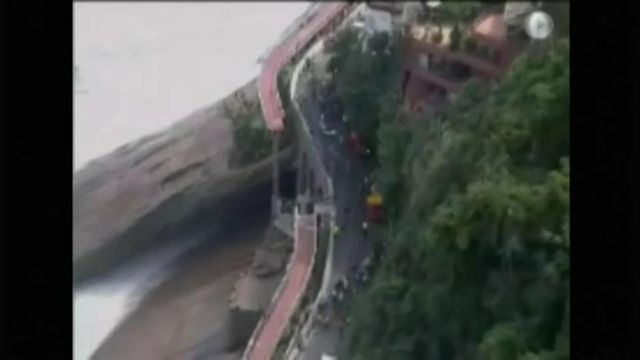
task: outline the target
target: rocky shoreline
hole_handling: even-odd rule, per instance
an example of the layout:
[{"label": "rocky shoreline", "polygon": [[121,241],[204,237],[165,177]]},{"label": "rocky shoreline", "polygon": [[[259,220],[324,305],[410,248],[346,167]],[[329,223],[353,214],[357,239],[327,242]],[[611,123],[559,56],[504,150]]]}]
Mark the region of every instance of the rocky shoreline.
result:
[{"label": "rocky shoreline", "polygon": [[[236,102],[235,96],[229,96],[212,105],[197,111],[168,129],[123,146],[111,153],[93,161],[75,174],[73,196],[73,271],[74,283],[78,283],[111,269],[128,258],[171,236],[175,228],[187,219],[205,210],[215,209],[220,216],[227,215],[238,216],[229,211],[242,195],[242,191],[270,180],[272,163],[275,159],[269,158],[250,166],[238,169],[228,168],[228,158],[233,145],[230,127],[230,119],[226,119],[223,104]],[[256,84],[254,80],[237,90],[247,98],[257,98]],[[293,148],[279,153],[279,159],[284,167],[290,163]]]},{"label": "rocky shoreline", "polygon": [[283,275],[283,271],[278,271],[248,288],[239,288],[237,284],[246,283],[245,279],[252,278],[252,270],[260,257],[256,255],[257,250],[269,242],[273,231],[269,224],[269,200],[268,186],[263,185],[255,188],[254,197],[245,203],[248,209],[245,220],[253,226],[246,227],[243,221],[230,222],[221,227],[205,224],[206,218],[202,217],[199,223],[194,222],[193,227],[216,227],[214,234],[204,235],[198,245],[180,257],[175,264],[176,271],[146,295],[138,307],[118,326],[93,355],[91,359],[129,359],[133,360],[158,359],[192,359],[196,358],[219,359],[238,359],[261,313],[260,309],[246,309],[233,306],[232,300],[241,298],[245,302],[268,302]]},{"label": "rocky shoreline", "polygon": [[272,161],[280,161],[282,169],[291,168],[295,148],[290,147],[271,157],[242,168],[229,167],[229,157],[234,147],[230,121],[224,106],[238,106],[238,94],[251,101],[258,101],[255,79],[226,98],[197,111],[169,128],[118,148],[114,152],[92,161],[74,175],[73,202],[74,231],[73,236],[73,269],[74,287],[96,279],[148,250],[167,242],[197,233],[201,243],[175,265],[178,270],[149,293],[140,304],[111,334],[93,355],[91,359],[150,359],[167,358],[178,359],[205,356],[209,358],[239,358],[252,331],[283,276],[292,244],[292,240],[269,223]]}]

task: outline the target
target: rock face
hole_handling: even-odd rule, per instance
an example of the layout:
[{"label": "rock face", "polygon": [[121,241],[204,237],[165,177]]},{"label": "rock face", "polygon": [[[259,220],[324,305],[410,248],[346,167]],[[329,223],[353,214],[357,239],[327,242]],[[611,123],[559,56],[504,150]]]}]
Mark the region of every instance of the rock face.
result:
[{"label": "rock face", "polygon": [[239,279],[230,300],[230,308],[237,308],[262,311],[269,305],[272,296],[284,274],[284,271],[293,248],[293,239],[271,224],[265,235],[263,242],[256,250],[252,264],[247,274],[243,274]]},{"label": "rock face", "polygon": [[277,288],[285,275],[285,268],[293,248],[293,239],[272,224],[267,231],[262,243],[255,253],[252,265],[248,272],[240,276],[230,299],[231,318],[229,334],[229,352],[245,347],[264,312],[270,304]]},{"label": "rock face", "polygon": [[263,244],[256,252],[252,269],[253,274],[258,278],[263,278],[271,276],[283,270],[293,249],[293,244],[292,239],[284,234],[279,230],[274,227],[271,227]]},{"label": "rock face", "polygon": [[[97,274],[114,266],[126,258],[171,235],[171,229],[185,219],[214,204],[221,215],[226,214],[239,192],[270,180],[273,157],[241,169],[231,169],[227,166],[229,153],[233,145],[230,122],[222,108],[223,101],[233,106],[234,96],[229,97],[195,112],[170,128],[123,146],[111,153],[93,161],[75,174],[73,188],[73,249],[74,281],[79,281]],[[254,79],[240,89],[246,99],[254,99],[258,96]],[[277,156],[284,169],[289,163],[294,149],[287,149]]]},{"label": "rock face", "polygon": [[231,319],[229,331],[229,341],[227,347],[227,351],[234,351],[243,350],[250,338],[262,315],[262,311],[256,310],[250,310],[235,308],[231,308]]}]

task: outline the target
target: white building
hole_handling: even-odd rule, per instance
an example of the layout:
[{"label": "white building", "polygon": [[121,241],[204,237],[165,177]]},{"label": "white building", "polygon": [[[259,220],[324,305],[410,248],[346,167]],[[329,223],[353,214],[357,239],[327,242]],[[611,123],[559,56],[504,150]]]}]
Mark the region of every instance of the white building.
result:
[{"label": "white building", "polygon": [[402,11],[401,20],[402,25],[407,26],[411,25],[417,22],[419,18],[423,13],[423,3],[416,1],[405,1]]},{"label": "white building", "polygon": [[363,16],[364,29],[369,36],[373,35],[377,33],[384,32],[391,33],[393,28],[392,18],[392,14],[386,11],[382,10],[375,9],[367,5],[363,10],[362,16]]},{"label": "white building", "polygon": [[385,9],[371,7],[366,3],[358,7],[357,21],[354,22],[352,26],[359,30],[359,36],[363,46],[362,50],[366,52],[368,47],[368,42],[371,37],[377,34],[384,33],[391,35],[396,24],[394,23],[393,14]]},{"label": "white building", "polygon": [[531,12],[535,10],[535,6],[532,2],[518,1],[510,1],[505,3],[503,15],[504,21],[507,27],[508,33],[514,33],[518,32],[522,30],[524,21]]}]

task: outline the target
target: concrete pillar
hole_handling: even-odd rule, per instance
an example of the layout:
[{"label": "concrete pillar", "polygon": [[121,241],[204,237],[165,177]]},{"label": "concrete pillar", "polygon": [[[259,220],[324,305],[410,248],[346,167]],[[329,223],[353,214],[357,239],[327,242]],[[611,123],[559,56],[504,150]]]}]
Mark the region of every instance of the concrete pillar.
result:
[{"label": "concrete pillar", "polygon": [[306,186],[306,191],[309,196],[312,200],[315,200],[316,196],[315,197],[316,188],[315,173],[313,169],[309,169],[308,182]]},{"label": "concrete pillar", "polygon": [[279,165],[279,159],[277,158],[279,147],[279,141],[280,135],[279,133],[275,133],[272,138],[272,154],[274,157],[273,167],[272,182],[272,216],[278,216],[280,212],[280,188]]},{"label": "concrete pillar", "polygon": [[308,168],[306,154],[302,150],[299,160],[297,176],[297,182],[296,187],[298,195],[303,195],[305,192],[306,180]]}]

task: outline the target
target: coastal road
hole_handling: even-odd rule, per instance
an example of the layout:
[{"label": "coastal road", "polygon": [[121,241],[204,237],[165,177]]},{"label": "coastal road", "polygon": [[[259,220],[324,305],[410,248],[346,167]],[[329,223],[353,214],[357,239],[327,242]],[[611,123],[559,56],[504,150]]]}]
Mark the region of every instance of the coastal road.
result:
[{"label": "coastal road", "polygon": [[[340,112],[325,111],[324,117],[327,128],[336,130],[336,135],[328,135],[323,132],[320,126],[321,118],[321,102],[327,104],[323,108],[328,109],[331,101],[322,101],[318,98],[305,97],[298,102],[311,133],[313,143],[320,153],[324,164],[333,180],[335,192],[336,220],[341,230],[335,241],[333,256],[333,266],[330,284],[334,285],[341,277],[348,274],[351,266],[359,264],[371,253],[370,243],[362,234],[361,225],[365,218],[364,210],[363,187],[366,170],[362,160],[351,151],[345,143],[346,135]],[[327,328],[316,328],[312,330],[310,339],[302,354],[301,359],[308,360],[319,360],[323,353],[337,353],[340,337],[340,330],[334,326]],[[330,94],[324,94],[324,98],[328,98]],[[302,77],[308,77],[307,73]]]}]

